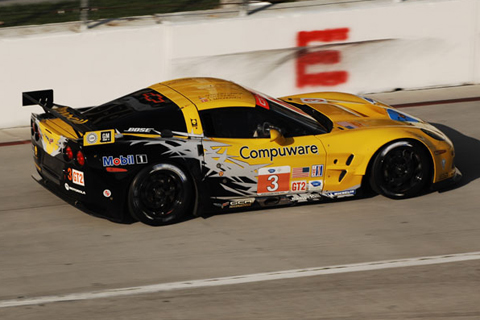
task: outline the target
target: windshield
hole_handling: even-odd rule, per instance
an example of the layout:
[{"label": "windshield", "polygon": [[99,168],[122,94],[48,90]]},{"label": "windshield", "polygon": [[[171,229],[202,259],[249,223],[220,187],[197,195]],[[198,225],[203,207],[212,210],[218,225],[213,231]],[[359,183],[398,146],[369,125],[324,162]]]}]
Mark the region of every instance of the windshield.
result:
[{"label": "windshield", "polygon": [[292,104],[286,102],[254,91],[254,94],[257,101],[257,106],[263,107],[273,112],[283,116],[287,117],[300,124],[307,127],[313,131],[309,134],[321,134],[329,132],[329,128],[323,122],[317,120],[314,114],[310,112],[312,114],[306,113],[310,110],[304,110]]}]

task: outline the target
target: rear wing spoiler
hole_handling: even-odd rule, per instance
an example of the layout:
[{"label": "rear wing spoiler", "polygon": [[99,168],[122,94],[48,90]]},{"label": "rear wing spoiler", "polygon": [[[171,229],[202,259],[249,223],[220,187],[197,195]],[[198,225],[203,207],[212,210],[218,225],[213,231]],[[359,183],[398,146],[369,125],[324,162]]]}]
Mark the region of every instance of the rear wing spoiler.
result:
[{"label": "rear wing spoiler", "polygon": [[42,107],[45,112],[59,118],[71,126],[76,133],[78,137],[82,137],[87,131],[92,131],[91,127],[88,123],[88,119],[84,117],[82,113],[75,109],[65,106],[59,105],[54,103],[54,92],[51,88],[47,90],[31,91],[22,93],[22,106],[38,105]]},{"label": "rear wing spoiler", "polygon": [[51,89],[47,90],[45,90],[25,92],[22,93],[22,106],[37,105],[37,104],[41,106],[46,111],[44,112],[48,112],[47,109],[51,109],[53,106],[53,95],[54,91]]}]

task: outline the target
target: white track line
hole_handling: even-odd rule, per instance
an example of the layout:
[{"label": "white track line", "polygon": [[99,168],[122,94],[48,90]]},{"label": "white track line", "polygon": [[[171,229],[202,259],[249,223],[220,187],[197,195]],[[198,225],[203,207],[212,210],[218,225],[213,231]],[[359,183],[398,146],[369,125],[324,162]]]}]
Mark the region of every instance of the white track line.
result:
[{"label": "white track line", "polygon": [[480,260],[480,251],[467,253],[436,256],[431,256],[403,259],[380,261],[364,263],[330,266],[263,273],[207,279],[149,285],[144,286],[113,289],[81,293],[77,293],[62,295],[37,297],[6,300],[0,300],[0,308],[32,305],[59,302],[70,301],[85,300],[151,293],[155,293],[174,290],[198,288],[249,283],[265,281],[297,278],[322,275],[375,270],[404,267],[421,266],[473,260]]}]

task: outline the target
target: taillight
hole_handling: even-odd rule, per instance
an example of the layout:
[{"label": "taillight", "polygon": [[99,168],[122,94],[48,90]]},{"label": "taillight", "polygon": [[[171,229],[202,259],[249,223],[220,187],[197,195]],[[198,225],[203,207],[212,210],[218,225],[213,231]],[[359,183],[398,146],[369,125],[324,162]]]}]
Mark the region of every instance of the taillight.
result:
[{"label": "taillight", "polygon": [[75,163],[80,166],[84,166],[86,161],[84,153],[80,150],[76,151],[77,150],[74,151],[71,146],[67,146],[63,149],[63,153],[65,161],[69,162],[75,160]]},{"label": "taillight", "polygon": [[64,156],[66,161],[70,161],[73,160],[74,155],[73,152],[72,148],[69,146],[67,146],[64,150]]},{"label": "taillight", "polygon": [[35,137],[34,138],[37,142],[39,139],[39,132],[38,127],[35,121],[32,118],[31,125],[31,135]]},{"label": "taillight", "polygon": [[82,151],[80,150],[79,150],[76,155],[76,160],[78,165],[80,166],[84,166],[85,164],[85,157]]}]

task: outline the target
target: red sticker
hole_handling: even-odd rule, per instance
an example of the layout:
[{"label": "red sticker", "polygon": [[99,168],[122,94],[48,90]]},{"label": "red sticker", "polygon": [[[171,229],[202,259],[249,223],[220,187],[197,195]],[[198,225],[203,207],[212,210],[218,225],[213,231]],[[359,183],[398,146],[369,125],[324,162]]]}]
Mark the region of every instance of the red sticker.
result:
[{"label": "red sticker", "polygon": [[275,167],[263,168],[259,169],[258,182],[257,190],[257,194],[269,194],[273,193],[275,194],[288,193],[290,190],[290,171],[291,171],[289,166],[283,166],[281,167]]},{"label": "red sticker", "polygon": [[85,186],[84,179],[84,173],[80,171],[73,169],[72,172],[72,181],[73,183],[78,185]]},{"label": "red sticker", "polygon": [[307,190],[307,182],[305,181],[293,181],[291,185],[291,191],[294,192],[306,192]]},{"label": "red sticker", "polygon": [[269,105],[266,99],[265,99],[258,95],[255,95],[256,104],[261,107],[265,108],[265,109],[269,110]]}]

